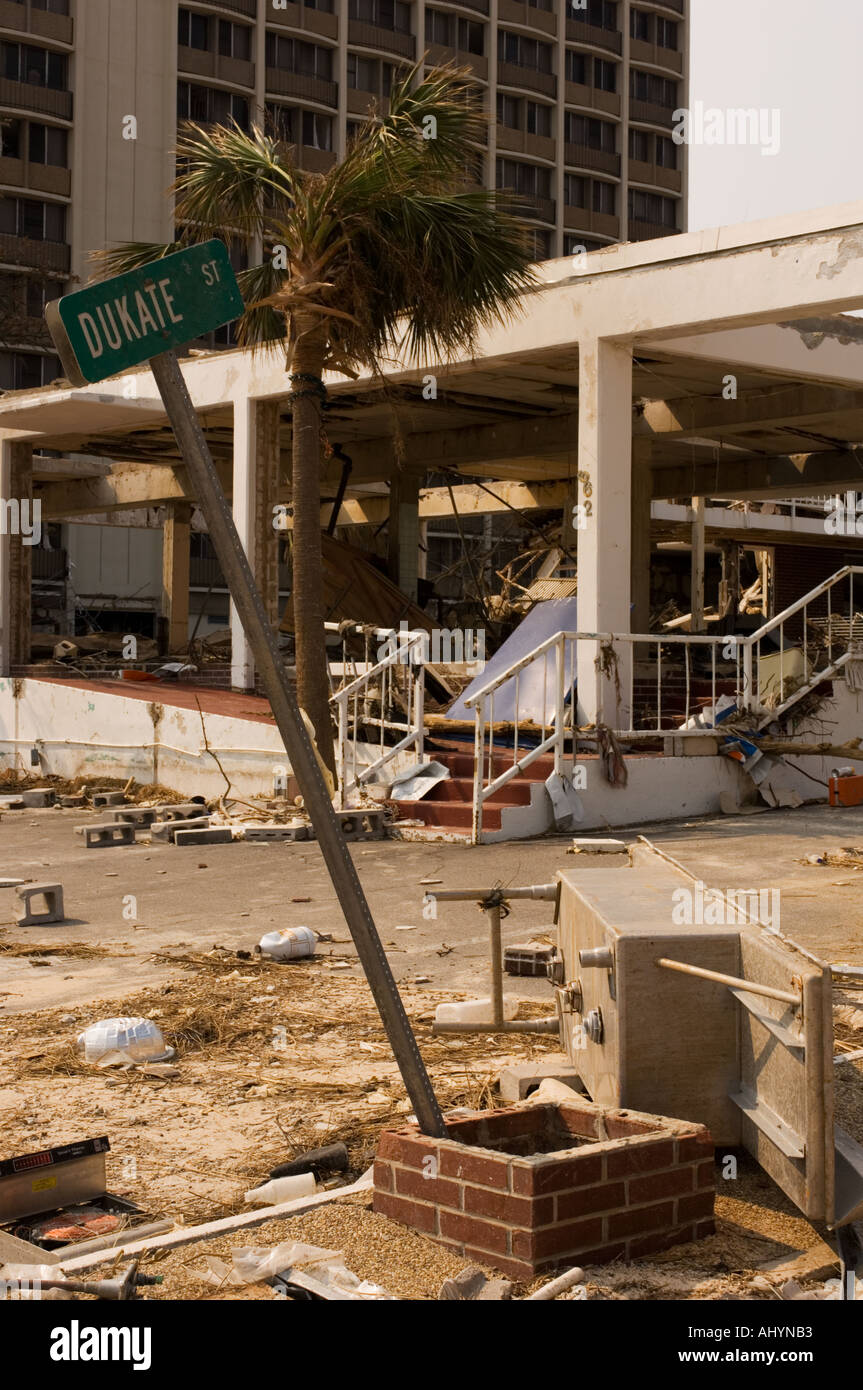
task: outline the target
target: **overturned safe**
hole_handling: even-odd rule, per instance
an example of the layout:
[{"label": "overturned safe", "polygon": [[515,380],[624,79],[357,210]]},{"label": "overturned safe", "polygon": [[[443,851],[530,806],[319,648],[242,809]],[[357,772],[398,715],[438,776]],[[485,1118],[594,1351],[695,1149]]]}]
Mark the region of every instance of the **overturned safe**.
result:
[{"label": "overturned safe", "polygon": [[[808,1218],[841,1228],[863,1216],[863,1149],[833,1122],[834,1069],[831,968],[782,935],[760,910],[759,894],[725,894],[707,888],[677,862],[646,844],[633,849],[627,866],[561,870],[555,883],[524,888],[436,893],[435,897],[473,899],[486,909],[492,928],[492,1000],[500,990],[499,915],[510,898],[544,898],[553,901],[558,945],[547,969],[556,997],[556,1022],[521,1023],[521,1031],[558,1030],[564,1051],[591,1099],[597,1103],[705,1123],[717,1146],[745,1147]],[[492,1020],[473,1031],[509,1031],[520,1025]],[[435,1032],[451,1031],[452,1025],[436,1024]]]}]

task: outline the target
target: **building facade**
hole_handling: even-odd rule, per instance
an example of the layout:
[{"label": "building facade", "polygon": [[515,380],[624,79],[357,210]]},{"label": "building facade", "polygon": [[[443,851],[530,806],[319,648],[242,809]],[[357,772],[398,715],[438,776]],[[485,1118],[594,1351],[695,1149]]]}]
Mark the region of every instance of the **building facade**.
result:
[{"label": "building facade", "polygon": [[[686,149],[672,140],[673,111],[687,104],[687,0],[266,0],[0,0],[0,390],[44,385],[60,373],[42,318],[44,302],[89,279],[90,251],[123,240],[171,240],[175,232],[168,189],[179,121],[267,120],[296,145],[302,167],[323,171],[336,161],[372,102],[384,106],[396,74],[426,53],[433,64],[455,60],[472,70],[490,116],[487,142],[473,156],[478,180],[519,194],[539,259],[686,230]],[[227,329],[210,346],[230,342]]]}]

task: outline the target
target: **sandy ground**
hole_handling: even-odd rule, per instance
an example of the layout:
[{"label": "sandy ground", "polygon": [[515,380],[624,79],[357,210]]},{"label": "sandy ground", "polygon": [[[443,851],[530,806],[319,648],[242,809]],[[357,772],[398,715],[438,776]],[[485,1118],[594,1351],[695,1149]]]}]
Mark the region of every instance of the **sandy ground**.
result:
[{"label": "sandy ground", "polygon": [[[14,925],[13,890],[0,890],[0,1119],[3,1157],[92,1135],[109,1135],[108,1185],[148,1210],[190,1224],[243,1210],[245,1189],[265,1180],[270,1167],[305,1148],[341,1138],[348,1144],[353,1175],[368,1167],[382,1128],[410,1108],[315,844],[208,846],[202,850],[160,845],[86,851],[74,827],[95,818],[91,812],[46,810],[6,812],[1,819],[2,875],[63,882],[69,921],[54,927],[20,928]],[[546,881],[578,861],[566,856],[569,839],[480,847],[392,842],[356,844],[351,848],[441,1104],[493,1106],[501,1066],[551,1051],[552,1040],[536,1037],[433,1037],[428,1024],[439,999],[487,993],[487,942],[484,916],[471,904],[441,904],[437,920],[424,918],[421,899],[436,886],[459,887]],[[797,811],[643,829],[714,886],[781,886],[783,931],[828,959],[863,964],[863,916],[855,871],[798,862],[822,847],[863,844],[863,812],[804,807]],[[734,1183],[718,1181],[717,1236],[631,1267],[589,1271],[590,1297],[691,1298],[765,1297],[750,1281],[762,1262],[813,1246],[820,1236],[745,1154]],[[166,1283],[148,1297],[271,1297],[270,1290],[220,1287],[207,1258],[230,1260],[230,1247],[295,1238],[345,1251],[351,1269],[401,1297],[430,1298],[462,1262],[443,1249],[369,1211],[367,1198],[356,1198],[228,1240],[181,1248],[146,1266],[163,1272]],[[177,1052],[177,1076],[154,1078],[85,1067],[74,1050],[75,1036],[89,1023],[112,1012],[154,1017]],[[245,955],[268,929],[304,923],[331,936],[315,960],[282,965]],[[846,982],[837,995],[837,1049],[863,1046],[863,985]],[[839,1119],[863,1141],[863,1067],[845,1064],[839,1090]],[[521,902],[504,923],[505,942],[524,940],[550,929],[549,904]],[[545,981],[518,978],[508,983],[524,1017],[549,1012],[553,998]]]}]

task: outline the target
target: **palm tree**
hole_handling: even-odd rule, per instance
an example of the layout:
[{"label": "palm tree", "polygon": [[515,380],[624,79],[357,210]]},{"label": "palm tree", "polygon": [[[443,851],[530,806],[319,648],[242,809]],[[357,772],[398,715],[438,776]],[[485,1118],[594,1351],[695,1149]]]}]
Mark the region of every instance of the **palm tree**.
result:
[{"label": "palm tree", "polygon": [[[365,370],[379,375],[387,358],[400,349],[419,359],[445,361],[470,346],[479,328],[508,319],[520,295],[534,282],[525,227],[517,215],[503,206],[495,193],[469,186],[464,168],[472,146],[483,140],[487,119],[477,102],[468,69],[446,66],[421,75],[419,63],[395,85],[386,115],[371,114],[349,146],[344,159],[325,174],[301,171],[281,136],[259,128],[185,126],[177,146],[176,215],[188,242],[232,234],[264,246],[263,263],[238,275],[247,308],[237,330],[241,345],[284,345],[290,375],[292,419],[293,592],[298,701],[313,723],[319,753],[331,771],[334,765],[323,620],[323,577],[320,534],[323,374],[328,369],[354,376]],[[136,243],[95,254],[101,274],[119,274],[170,253],[178,247]]]}]

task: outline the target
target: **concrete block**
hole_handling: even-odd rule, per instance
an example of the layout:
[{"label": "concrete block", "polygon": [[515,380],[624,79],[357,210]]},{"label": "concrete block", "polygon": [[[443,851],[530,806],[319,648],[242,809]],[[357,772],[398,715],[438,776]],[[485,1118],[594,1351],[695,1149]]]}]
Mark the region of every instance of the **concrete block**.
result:
[{"label": "concrete block", "polygon": [[[16,909],[16,918],[19,926],[46,925],[65,921],[63,896],[63,890],[61,884],[43,883],[32,883],[17,887],[16,891],[23,904],[22,909]],[[33,910],[32,901],[40,896],[44,898],[45,906],[43,910]]]},{"label": "concrete block", "polygon": [[263,842],[272,841],[291,842],[302,841],[308,839],[308,827],[304,824],[295,826],[283,825],[265,825],[244,826],[244,838],[250,842]]},{"label": "concrete block", "polygon": [[176,843],[175,837],[178,830],[200,830],[209,828],[210,820],[208,815],[191,819],[160,821],[153,822],[150,826],[151,840],[158,841]]},{"label": "concrete block", "polygon": [[663,751],[665,757],[694,757],[717,756],[719,752],[719,737],[710,734],[688,735],[684,734],[668,736],[663,741]]},{"label": "concrete block", "polygon": [[86,804],[86,797],[82,794],[80,795],[75,795],[61,796],[59,799],[60,806],[64,808],[75,808],[79,809],[84,808]]},{"label": "concrete block", "polygon": [[345,838],[352,841],[367,840],[382,840],[385,834],[383,809],[356,808],[336,811]]},{"label": "concrete block", "polygon": [[124,792],[120,791],[107,791],[100,793],[95,793],[92,797],[92,803],[95,808],[114,806],[118,806],[127,804],[127,798]]},{"label": "concrete block", "polygon": [[9,795],[0,797],[0,810],[23,809],[25,804],[22,795]]},{"label": "concrete block", "polygon": [[20,795],[25,808],[41,808],[53,806],[56,799],[55,791],[50,788],[40,788],[22,791]]},{"label": "concrete block", "polygon": [[197,802],[172,805],[163,805],[158,808],[158,819],[162,821],[183,821],[191,819],[196,819],[207,814],[206,804]]},{"label": "concrete block", "polygon": [[131,825],[112,823],[100,823],[100,824],[83,827],[86,848],[135,845],[135,828]]},{"label": "concrete block", "polygon": [[230,827],[212,827],[197,829],[179,829],[175,836],[174,843],[179,846],[190,846],[212,844],[225,844],[233,842],[233,835]]},{"label": "concrete block", "polygon": [[[506,973],[510,975],[547,978],[547,967],[555,953],[555,946],[532,942],[508,945],[503,951],[503,966]],[[554,931],[553,927],[548,930]]]},{"label": "concrete block", "polygon": [[583,837],[576,837],[574,841],[570,852],[577,853],[610,854],[623,854],[627,852],[626,844],[619,839]]},{"label": "concrete block", "polygon": [[501,1105],[510,1105],[526,1099],[546,1079],[550,1078],[571,1086],[574,1092],[581,1093],[584,1089],[576,1069],[563,1058],[556,1059],[551,1055],[542,1061],[511,1064],[503,1069],[499,1077]]},{"label": "concrete block", "polygon": [[110,810],[107,814],[107,819],[114,823],[126,823],[145,828],[150,826],[160,815],[160,808],[147,808],[130,807]]}]

